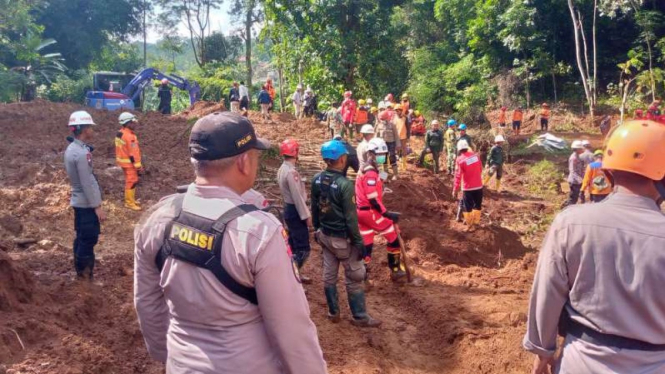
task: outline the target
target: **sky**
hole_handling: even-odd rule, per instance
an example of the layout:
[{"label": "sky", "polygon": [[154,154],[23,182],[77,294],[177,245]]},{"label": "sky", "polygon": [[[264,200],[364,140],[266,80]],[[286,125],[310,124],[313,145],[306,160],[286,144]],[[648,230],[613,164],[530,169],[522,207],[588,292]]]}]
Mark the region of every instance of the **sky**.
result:
[{"label": "sky", "polygon": [[[240,26],[231,24],[231,18],[228,14],[231,7],[231,1],[224,1],[220,8],[211,10],[210,17],[211,31],[222,31],[222,33],[227,34],[233,29],[234,29]],[[152,28],[148,28],[147,41],[150,43],[154,43],[160,39],[163,35],[154,27]],[[185,37],[189,37],[189,33],[187,27],[184,22],[181,22],[178,28],[178,35]]]}]

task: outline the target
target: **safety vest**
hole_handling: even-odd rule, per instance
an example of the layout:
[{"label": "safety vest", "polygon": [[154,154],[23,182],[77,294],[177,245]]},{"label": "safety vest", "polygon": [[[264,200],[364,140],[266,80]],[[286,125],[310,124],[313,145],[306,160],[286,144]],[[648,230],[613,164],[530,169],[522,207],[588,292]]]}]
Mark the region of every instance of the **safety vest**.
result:
[{"label": "safety vest", "polygon": [[138,140],[134,132],[127,127],[123,127],[118,132],[115,139],[116,159],[116,164],[123,168],[129,168],[133,167],[138,169],[142,167],[140,150]]},{"label": "safety vest", "polygon": [[515,121],[522,121],[523,117],[523,112],[519,110],[514,110],[513,113],[512,120]]},{"label": "safety vest", "polygon": [[549,119],[550,115],[550,110],[548,109],[543,109],[541,112],[541,117],[545,119]]},{"label": "safety vest", "polygon": [[395,142],[397,138],[397,135],[395,131],[395,127],[390,123],[384,120],[380,120],[375,129],[375,136],[382,139],[386,142]]},{"label": "safety vest", "polygon": [[223,238],[227,225],[232,221],[248,213],[259,210],[255,205],[245,204],[232,208],[223,214],[216,220],[210,220],[182,210],[185,194],[175,197],[173,203],[177,217],[167,224],[164,238],[164,242],[155,259],[157,267],[161,273],[167,257],[173,257],[178,260],[186,262],[200,268],[206,269],[213,273],[222,285],[238,296],[243,298],[253,304],[258,305],[258,300],[255,288],[245,286],[236,281],[224,268],[221,263]]},{"label": "safety vest", "polygon": [[369,123],[368,122],[368,112],[366,109],[362,108],[358,108],[356,111],[355,120],[355,124],[361,125]]}]

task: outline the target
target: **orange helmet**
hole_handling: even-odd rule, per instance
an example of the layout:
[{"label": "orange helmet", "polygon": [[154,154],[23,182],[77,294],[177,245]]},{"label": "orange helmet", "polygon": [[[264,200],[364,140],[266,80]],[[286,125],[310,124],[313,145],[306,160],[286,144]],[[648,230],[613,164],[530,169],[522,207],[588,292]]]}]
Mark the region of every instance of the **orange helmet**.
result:
[{"label": "orange helmet", "polygon": [[297,141],[293,139],[286,139],[281,143],[280,148],[280,155],[282,156],[297,157],[299,150],[299,145]]},{"label": "orange helmet", "polygon": [[665,133],[665,125],[649,120],[632,120],[614,128],[606,143],[603,165],[604,169],[625,171],[641,175],[655,181],[662,181],[665,177]]}]

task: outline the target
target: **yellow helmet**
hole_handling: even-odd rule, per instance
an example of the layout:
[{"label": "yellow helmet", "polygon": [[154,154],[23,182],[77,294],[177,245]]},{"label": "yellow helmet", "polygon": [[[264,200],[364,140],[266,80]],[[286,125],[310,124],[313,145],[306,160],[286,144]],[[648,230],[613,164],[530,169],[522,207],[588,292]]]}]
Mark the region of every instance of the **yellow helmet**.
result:
[{"label": "yellow helmet", "polygon": [[415,110],[414,113],[415,116],[418,117],[422,114],[420,112],[419,110]]},{"label": "yellow helmet", "polygon": [[367,102],[363,99],[360,99],[358,102],[359,105],[365,105],[366,103]]},{"label": "yellow helmet", "polygon": [[372,107],[371,107],[370,111],[371,113],[375,113],[378,112],[378,108],[374,106]]},{"label": "yellow helmet", "polygon": [[405,94],[402,94],[401,98],[404,99],[408,99],[409,97],[408,93],[403,93]]}]

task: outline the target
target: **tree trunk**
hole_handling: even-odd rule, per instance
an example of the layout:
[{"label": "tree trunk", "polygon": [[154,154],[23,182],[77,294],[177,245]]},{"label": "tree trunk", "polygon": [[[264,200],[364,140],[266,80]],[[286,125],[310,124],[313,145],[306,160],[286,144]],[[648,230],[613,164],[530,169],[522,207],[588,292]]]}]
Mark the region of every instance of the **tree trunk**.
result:
[{"label": "tree trunk", "polygon": [[144,0],[143,5],[143,46],[144,68],[147,68],[147,24],[146,20],[147,16],[147,0]]},{"label": "tree trunk", "polygon": [[254,8],[254,0],[249,0],[246,11],[245,28],[245,32],[246,36],[245,43],[246,52],[245,55],[246,59],[247,77],[247,86],[251,88],[252,86],[252,47],[251,30],[253,22],[252,16]]},{"label": "tree trunk", "polygon": [[552,81],[553,85],[554,103],[556,104],[558,103],[557,90],[556,79],[556,75],[554,71],[552,71]]},{"label": "tree trunk", "polygon": [[[582,36],[583,40],[585,40],[581,22],[576,14],[575,7],[572,0],[568,0],[568,4],[572,22],[573,22],[574,32],[574,38],[576,51],[576,60],[584,88],[591,117],[593,121],[595,103],[594,100],[593,95],[590,89],[589,78],[588,71],[582,61],[582,55],[580,41],[580,33]],[[586,52],[586,42],[584,48]]]},{"label": "tree trunk", "polygon": [[[593,72],[592,91],[593,95],[594,107],[597,100],[597,52],[596,31],[597,9],[597,4],[598,0],[594,0],[593,17],[592,33],[593,53]],[[593,113],[592,115],[592,122],[593,120]]]},{"label": "tree trunk", "polygon": [[283,88],[284,87],[283,76],[283,67],[281,63],[279,63],[278,68],[279,89],[280,101],[280,112],[284,112],[285,102]]},{"label": "tree trunk", "polygon": [[652,53],[651,44],[649,40],[647,38],[646,42],[648,50],[649,60],[649,70],[650,80],[652,95],[652,101],[656,101],[656,90],[655,81],[653,73],[653,57]]}]

